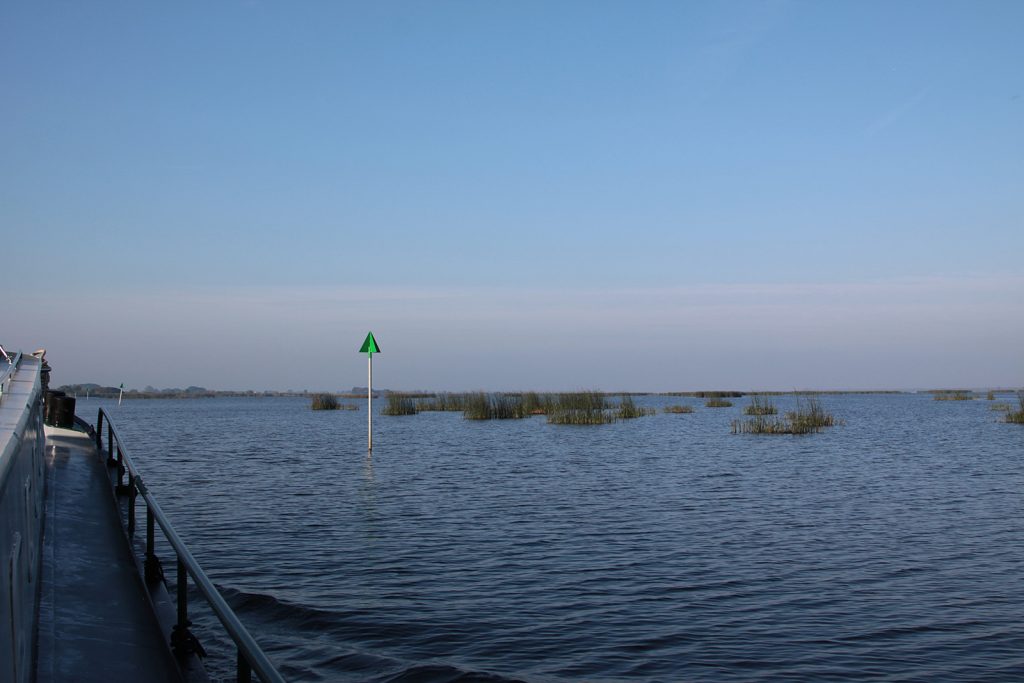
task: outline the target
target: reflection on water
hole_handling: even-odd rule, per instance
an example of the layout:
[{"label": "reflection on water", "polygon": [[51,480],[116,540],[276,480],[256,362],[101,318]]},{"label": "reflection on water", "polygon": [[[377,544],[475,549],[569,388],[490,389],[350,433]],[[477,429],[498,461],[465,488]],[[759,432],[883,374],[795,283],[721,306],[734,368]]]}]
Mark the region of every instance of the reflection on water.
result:
[{"label": "reflection on water", "polygon": [[[984,402],[934,402],[927,396],[826,396],[824,402],[847,425],[806,437],[730,435],[729,426],[747,400],[730,409],[706,409],[696,400],[693,415],[659,415],[598,427],[554,427],[538,419],[477,423],[444,412],[376,420],[375,450],[367,456],[363,412],[312,412],[303,399],[130,401],[114,414],[152,489],[203,565],[290,680],[613,680],[885,678],[931,680],[1024,679],[1024,585],[1019,577],[1024,555],[1024,427],[997,423]],[[233,650],[219,639],[211,616],[196,616],[214,671],[230,676]],[[638,405],[687,402],[647,396]]]},{"label": "reflection on water", "polygon": [[372,488],[374,484],[373,463],[373,455],[368,453],[365,459],[364,475],[364,479],[367,485],[367,488]]},{"label": "reflection on water", "polygon": [[367,541],[373,541],[377,535],[378,527],[378,514],[376,502],[376,484],[374,478],[373,453],[367,453],[364,460],[363,477],[363,485],[359,487],[359,500],[361,504],[362,517],[366,532]]}]

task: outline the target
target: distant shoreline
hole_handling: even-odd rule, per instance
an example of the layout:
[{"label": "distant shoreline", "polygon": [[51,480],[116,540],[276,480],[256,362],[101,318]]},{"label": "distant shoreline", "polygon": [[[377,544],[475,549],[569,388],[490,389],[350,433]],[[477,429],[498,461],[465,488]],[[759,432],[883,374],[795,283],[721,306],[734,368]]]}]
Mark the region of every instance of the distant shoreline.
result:
[{"label": "distant shoreline", "polygon": [[[979,389],[865,390],[824,390],[808,389],[784,391],[743,391],[719,390],[652,392],[640,392],[616,391],[598,392],[610,396],[659,396],[703,398],[710,394],[738,397],[753,395],[783,396],[790,395],[862,395],[941,394],[953,392],[974,393],[1016,394],[1020,389],[1007,388]],[[188,389],[128,390],[123,391],[123,399],[191,399],[214,398],[310,398],[319,394],[328,394],[338,398],[355,399],[367,399],[365,389],[346,392],[314,391],[228,390],[211,390],[200,387],[189,387]],[[73,396],[95,398],[117,398],[122,395],[119,388],[88,384],[59,386],[57,390]],[[449,391],[402,391],[383,389],[372,392],[375,398],[396,394],[411,398],[435,398],[440,395],[459,395],[476,392]],[[514,395],[525,393],[521,391],[499,391],[490,393]],[[536,392],[556,394],[565,392]]]}]

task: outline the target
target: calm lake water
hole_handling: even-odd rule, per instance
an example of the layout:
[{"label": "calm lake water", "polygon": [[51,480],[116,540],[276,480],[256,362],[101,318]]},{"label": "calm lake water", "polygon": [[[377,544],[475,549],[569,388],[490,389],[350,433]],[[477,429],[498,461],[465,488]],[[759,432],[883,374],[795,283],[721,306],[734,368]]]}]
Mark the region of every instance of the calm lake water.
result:
[{"label": "calm lake water", "polygon": [[[366,456],[366,410],[313,413],[306,399],[222,399],[78,402],[78,413],[93,423],[98,406],[109,406],[147,482],[205,569],[288,680],[396,681],[967,680],[1024,680],[1024,427],[1001,423],[987,401],[935,402],[927,395],[823,396],[823,405],[847,424],[810,436],[732,435],[728,426],[750,399],[736,399],[734,408],[708,409],[696,398],[638,397],[639,405],[691,404],[695,414],[663,414],[602,426],[549,426],[543,417],[517,421],[471,422],[452,412],[375,418],[375,451]],[[235,651],[207,614],[194,617],[214,674],[230,676]],[[779,409],[793,407],[793,397],[780,397]]]}]

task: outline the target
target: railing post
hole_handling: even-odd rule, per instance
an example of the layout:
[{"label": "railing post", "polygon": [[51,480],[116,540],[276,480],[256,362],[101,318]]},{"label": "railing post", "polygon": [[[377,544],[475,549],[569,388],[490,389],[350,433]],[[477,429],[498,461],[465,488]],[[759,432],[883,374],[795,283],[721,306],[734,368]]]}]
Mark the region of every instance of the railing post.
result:
[{"label": "railing post", "polygon": [[171,641],[173,652],[179,657],[183,658],[192,652],[192,637],[188,629],[190,623],[188,619],[188,599],[187,595],[188,581],[186,566],[179,554],[177,558],[177,622],[172,630]]},{"label": "railing post", "polygon": [[146,582],[151,583],[161,579],[161,571],[159,560],[155,554],[155,519],[152,511],[147,503],[146,526],[146,547],[145,566],[144,566]]},{"label": "railing post", "polygon": [[107,432],[107,467],[113,467],[116,463],[113,456],[114,441],[113,436],[113,428],[108,419]]},{"label": "railing post", "polygon": [[241,648],[237,648],[237,674],[236,679],[238,683],[251,683],[251,667],[248,661],[245,657]]},{"label": "railing post", "polygon": [[128,532],[130,536],[134,535],[136,523],[136,502],[137,492],[134,473],[129,472],[128,487],[129,487],[128,522]]},{"label": "railing post", "polygon": [[101,407],[98,411],[96,432],[95,437],[97,449],[102,450],[102,437],[103,415],[103,411]]},{"label": "railing post", "polygon": [[188,613],[187,586],[188,585],[186,564],[179,556],[177,559],[177,625],[184,630],[188,625],[188,621],[187,617]]},{"label": "railing post", "polygon": [[123,455],[120,442],[117,446],[117,459],[116,463],[117,467],[117,478],[116,491],[118,494],[122,494],[126,492],[124,481],[125,468]]}]

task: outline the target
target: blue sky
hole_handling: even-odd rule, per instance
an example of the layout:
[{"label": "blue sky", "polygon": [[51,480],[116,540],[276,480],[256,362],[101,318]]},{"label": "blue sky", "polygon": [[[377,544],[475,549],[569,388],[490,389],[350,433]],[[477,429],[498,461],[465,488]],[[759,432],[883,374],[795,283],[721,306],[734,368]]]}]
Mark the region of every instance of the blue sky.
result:
[{"label": "blue sky", "polygon": [[374,369],[379,384],[402,388],[570,389],[833,388],[1024,385],[1024,224],[1024,4],[1014,2],[223,3],[5,4],[0,13],[0,230],[33,257],[5,259],[0,275],[6,298],[2,339],[8,347],[48,347],[59,381],[248,388],[336,388],[362,384],[365,361],[355,351],[370,328],[385,350]]}]

